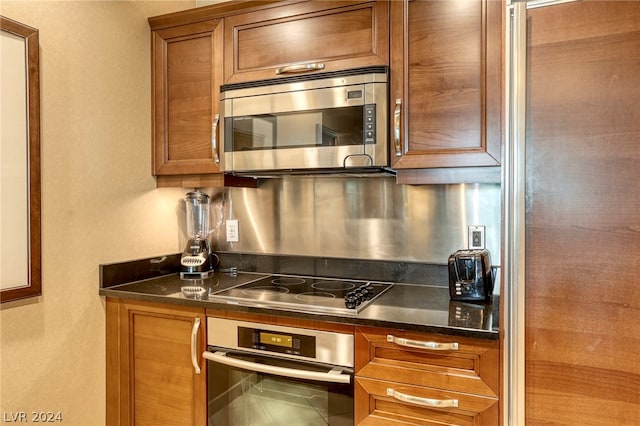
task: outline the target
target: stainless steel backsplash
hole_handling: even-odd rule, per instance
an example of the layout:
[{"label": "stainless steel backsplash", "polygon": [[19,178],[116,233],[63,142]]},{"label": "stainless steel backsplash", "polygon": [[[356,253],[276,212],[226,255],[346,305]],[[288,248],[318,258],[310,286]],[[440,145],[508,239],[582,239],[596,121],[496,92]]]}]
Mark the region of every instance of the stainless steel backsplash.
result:
[{"label": "stainless steel backsplash", "polygon": [[[490,252],[493,265],[499,265],[501,193],[499,184],[424,185],[420,186],[397,185],[393,177],[356,178],[352,177],[292,177],[264,180],[258,188],[231,188],[206,190],[212,197],[212,239],[214,250],[260,254],[297,255],[361,259],[411,261],[440,264],[445,264],[450,254],[459,249],[467,247],[468,225],[486,225],[486,246]],[[225,220],[238,219],[239,242],[226,242]]]}]

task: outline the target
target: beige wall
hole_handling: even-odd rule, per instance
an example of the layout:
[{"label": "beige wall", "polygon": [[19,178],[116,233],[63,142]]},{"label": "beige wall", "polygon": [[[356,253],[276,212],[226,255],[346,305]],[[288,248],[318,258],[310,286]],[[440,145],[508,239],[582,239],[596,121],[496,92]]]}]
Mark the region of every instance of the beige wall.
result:
[{"label": "beige wall", "polygon": [[105,424],[105,317],[103,300],[98,296],[98,264],[180,251],[177,206],[185,191],[180,189],[155,189],[155,182],[150,173],[150,40],[146,17],[193,7],[196,1],[5,1],[0,2],[0,14],[40,29],[42,177],[42,250],[43,296],[26,301],[3,304],[0,311],[0,422],[6,413],[41,411],[62,412],[64,425],[92,426]]}]

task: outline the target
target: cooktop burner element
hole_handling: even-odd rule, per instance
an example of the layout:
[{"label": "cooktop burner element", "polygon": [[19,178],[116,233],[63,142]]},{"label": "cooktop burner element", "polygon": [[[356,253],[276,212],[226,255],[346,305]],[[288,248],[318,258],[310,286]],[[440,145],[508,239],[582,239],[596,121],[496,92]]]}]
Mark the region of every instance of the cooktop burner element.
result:
[{"label": "cooktop burner element", "polygon": [[356,287],[356,284],[352,282],[347,282],[339,280],[331,281],[324,280],[320,281],[317,281],[312,284],[312,288],[320,290],[339,291],[347,291],[352,289]]},{"label": "cooktop burner element", "polygon": [[281,287],[261,286],[254,287],[250,287],[243,290],[243,293],[251,297],[259,297],[264,294],[271,293],[288,293],[289,289]]},{"label": "cooktop burner element", "polygon": [[305,283],[306,279],[305,278],[295,277],[278,277],[272,279],[271,282],[274,286],[285,286],[300,285]]},{"label": "cooktop burner element", "polygon": [[356,315],[364,309],[377,297],[391,287],[392,283],[324,278],[278,275],[272,275],[209,295],[209,300],[232,304],[279,309],[293,310],[303,312],[325,314],[335,313],[339,314]]}]

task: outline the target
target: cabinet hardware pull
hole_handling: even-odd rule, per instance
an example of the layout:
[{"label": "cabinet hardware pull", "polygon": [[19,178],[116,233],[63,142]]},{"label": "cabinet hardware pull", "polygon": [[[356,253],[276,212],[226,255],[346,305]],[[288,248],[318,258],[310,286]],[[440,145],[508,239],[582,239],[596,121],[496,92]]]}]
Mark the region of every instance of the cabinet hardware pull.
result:
[{"label": "cabinet hardware pull", "polygon": [[191,360],[196,374],[200,374],[201,372],[198,362],[197,357],[197,349],[198,333],[200,325],[200,318],[196,318],[192,329],[191,338]]},{"label": "cabinet hardware pull", "polygon": [[314,71],[324,69],[325,65],[322,63],[308,63],[306,64],[298,64],[290,65],[278,68],[275,72],[278,75],[288,73],[293,73],[310,71]]},{"label": "cabinet hardware pull", "polygon": [[261,364],[229,357],[226,352],[220,351],[213,353],[206,351],[201,355],[206,359],[225,365],[263,373],[282,376],[292,378],[296,378],[346,384],[351,382],[351,374],[342,374],[342,369],[338,368],[332,368],[328,373],[273,366],[265,364]]},{"label": "cabinet hardware pull", "polygon": [[394,127],[393,136],[395,149],[395,153],[396,157],[402,157],[401,136],[401,106],[402,100],[397,98],[394,111]]},{"label": "cabinet hardware pull", "polygon": [[216,163],[220,163],[220,159],[218,154],[217,133],[217,128],[219,120],[219,114],[215,114],[214,119],[212,125],[212,156],[215,162]]},{"label": "cabinet hardware pull", "polygon": [[420,341],[397,337],[392,335],[387,335],[387,342],[394,343],[401,346],[424,349],[434,350],[441,351],[458,350],[460,345],[456,342],[448,343],[444,343],[425,341]]},{"label": "cabinet hardware pull", "polygon": [[459,406],[459,401],[456,399],[443,399],[443,400],[419,397],[402,393],[395,390],[391,388],[387,388],[387,396],[393,397],[395,399],[404,402],[417,405],[434,408],[455,408]]}]

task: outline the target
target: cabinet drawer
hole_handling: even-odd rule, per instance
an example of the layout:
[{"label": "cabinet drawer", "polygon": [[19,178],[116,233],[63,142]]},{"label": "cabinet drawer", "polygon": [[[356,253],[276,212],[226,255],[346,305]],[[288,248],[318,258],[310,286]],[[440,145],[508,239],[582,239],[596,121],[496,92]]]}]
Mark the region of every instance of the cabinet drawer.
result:
[{"label": "cabinet drawer", "polygon": [[[466,426],[497,425],[499,421],[499,407],[498,398],[484,397],[425,387],[414,386],[393,382],[356,377],[355,384],[356,415],[355,424],[360,425],[452,425]],[[414,402],[407,402],[402,399],[412,398]]]},{"label": "cabinet drawer", "polygon": [[359,2],[355,1],[311,1],[284,5],[268,9],[225,17],[225,84],[283,77],[291,74],[282,71],[285,66],[316,63],[322,67],[301,70],[304,72],[322,72],[376,65],[389,65],[388,22],[388,1]]},{"label": "cabinet drawer", "polygon": [[356,341],[356,375],[375,379],[392,381],[415,385],[492,397],[499,395],[499,343],[495,341],[443,335],[367,328],[357,328],[355,337]]}]

